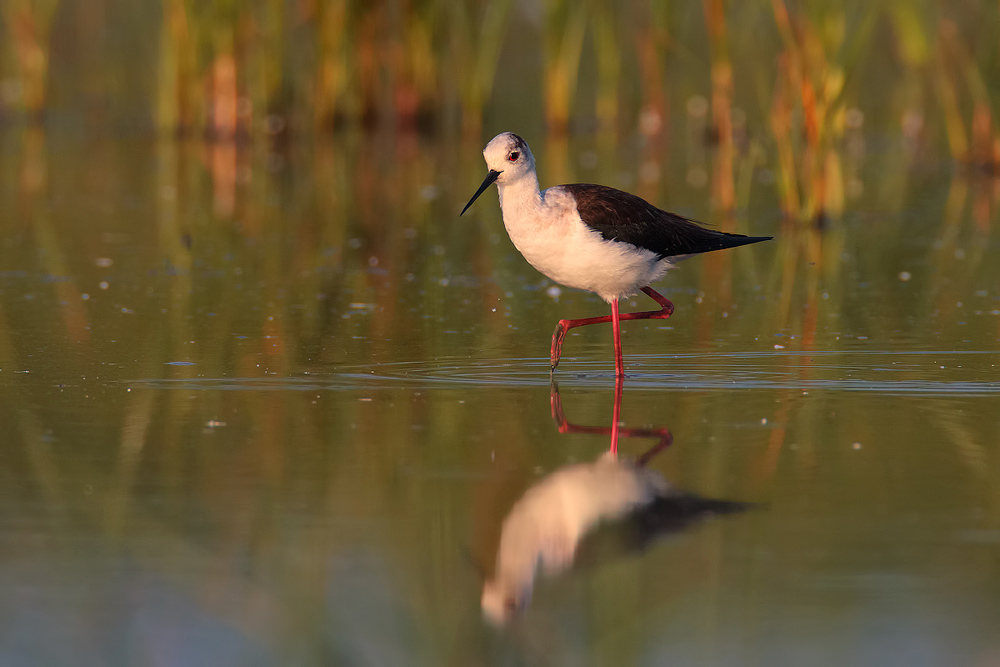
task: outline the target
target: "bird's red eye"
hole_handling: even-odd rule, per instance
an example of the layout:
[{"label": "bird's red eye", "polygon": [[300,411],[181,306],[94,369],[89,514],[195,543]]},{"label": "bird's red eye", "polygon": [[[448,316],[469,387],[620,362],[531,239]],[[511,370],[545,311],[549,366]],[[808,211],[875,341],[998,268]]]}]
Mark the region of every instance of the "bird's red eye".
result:
[{"label": "bird's red eye", "polygon": [[518,159],[519,155],[519,153],[517,152],[513,152],[508,155],[508,160],[512,162],[514,162]]}]

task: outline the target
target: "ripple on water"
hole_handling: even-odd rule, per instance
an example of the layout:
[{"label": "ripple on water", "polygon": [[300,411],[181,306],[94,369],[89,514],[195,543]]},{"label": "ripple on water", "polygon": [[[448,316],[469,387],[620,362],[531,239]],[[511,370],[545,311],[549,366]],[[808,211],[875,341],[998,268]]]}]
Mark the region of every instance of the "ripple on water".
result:
[{"label": "ripple on water", "polygon": [[[705,352],[663,355],[631,355],[628,360],[627,379],[629,389],[677,391],[705,391],[743,389],[800,389],[804,391],[837,391],[868,392],[889,395],[992,395],[1000,393],[1000,385],[989,357],[997,353],[982,351],[918,351],[900,352],[871,350],[867,351],[759,352]],[[548,386],[550,379],[548,359],[533,358],[479,359],[467,358],[446,358],[430,360],[343,366],[326,369],[314,369],[289,377],[141,379],[128,381],[128,385],[155,388],[254,391],[338,391],[364,389],[469,387],[527,387]],[[567,357],[554,377],[564,387],[603,387],[613,382],[613,369],[607,361],[584,360]]]}]

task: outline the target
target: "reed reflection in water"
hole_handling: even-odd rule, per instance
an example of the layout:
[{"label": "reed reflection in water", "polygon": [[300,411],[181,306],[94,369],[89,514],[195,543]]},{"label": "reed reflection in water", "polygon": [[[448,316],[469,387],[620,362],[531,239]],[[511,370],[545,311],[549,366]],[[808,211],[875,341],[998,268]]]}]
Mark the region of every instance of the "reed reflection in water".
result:
[{"label": "reed reflection in water", "polygon": [[[674,487],[712,497],[760,502],[761,510],[706,523],[646,550],[627,552],[625,538],[586,537],[569,572],[538,582],[524,620],[495,630],[482,619],[483,582],[465,556],[492,563],[505,516],[533,483],[570,464],[592,465],[608,442],[579,432],[557,437],[551,422],[548,356],[552,322],[567,312],[602,315],[604,306],[584,293],[552,289],[508,245],[495,209],[456,216],[481,176],[480,141],[352,133],[313,143],[209,145],[191,141],[100,140],[39,128],[0,133],[0,429],[0,576],[3,587],[0,663],[46,665],[318,663],[512,664],[591,661],[606,664],[990,664],[1000,612],[996,376],[1000,266],[992,231],[998,193],[992,180],[886,147],[854,165],[866,186],[839,223],[818,229],[780,228],[781,210],[769,190],[750,178],[746,211],[731,222],[778,236],[770,248],[728,259],[697,258],[663,283],[678,309],[665,328],[637,323],[626,332],[636,365],[615,423],[669,426],[682,445],[644,464]],[[707,188],[689,184],[685,174],[712,156],[581,136],[540,144],[548,181],[633,182],[650,201],[688,205],[691,216],[720,223]],[[575,336],[560,380],[569,416],[591,425],[613,418],[610,331]],[[659,179],[640,181],[639,169],[654,159]],[[601,552],[588,568],[586,544]]]}]

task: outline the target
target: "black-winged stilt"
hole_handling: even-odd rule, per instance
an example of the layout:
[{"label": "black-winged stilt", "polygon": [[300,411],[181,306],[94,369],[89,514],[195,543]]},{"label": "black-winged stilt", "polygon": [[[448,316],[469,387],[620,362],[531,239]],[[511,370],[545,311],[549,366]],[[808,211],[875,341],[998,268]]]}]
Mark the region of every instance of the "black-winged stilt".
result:
[{"label": "black-winged stilt", "polygon": [[[649,286],[686,256],[764,241],[773,237],[754,237],[710,230],[687,218],[661,210],[637,196],[613,188],[591,184],[558,185],[540,192],[533,156],[526,142],[517,135],[506,131],[493,138],[483,150],[489,173],[462,213],[493,183],[497,183],[504,225],[514,245],[534,268],[559,284],[594,292],[612,306],[611,316],[559,321],[553,334],[550,357],[552,371],[558,364],[564,339],[571,328],[611,321],[613,328],[617,376],[624,375],[619,322],[623,320],[667,319],[673,311],[673,304]],[[619,299],[636,294],[640,290],[660,304],[660,310],[634,313],[619,313]]]}]

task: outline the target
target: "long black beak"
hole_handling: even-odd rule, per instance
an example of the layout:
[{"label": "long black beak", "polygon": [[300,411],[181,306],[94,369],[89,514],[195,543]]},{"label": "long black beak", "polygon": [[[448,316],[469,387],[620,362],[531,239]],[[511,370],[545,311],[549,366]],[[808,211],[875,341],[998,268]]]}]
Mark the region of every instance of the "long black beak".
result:
[{"label": "long black beak", "polygon": [[494,183],[502,172],[495,170],[490,170],[482,184],[463,209],[460,216],[464,214],[465,212],[472,204],[488,187]]}]

